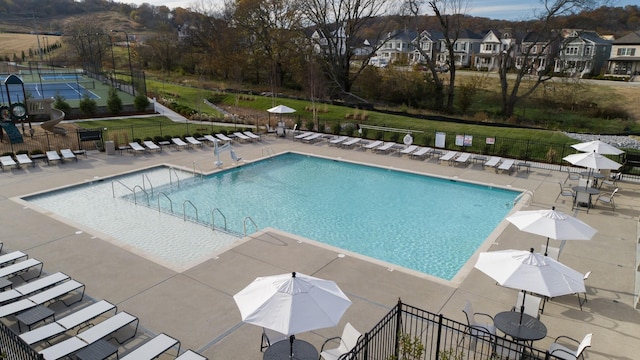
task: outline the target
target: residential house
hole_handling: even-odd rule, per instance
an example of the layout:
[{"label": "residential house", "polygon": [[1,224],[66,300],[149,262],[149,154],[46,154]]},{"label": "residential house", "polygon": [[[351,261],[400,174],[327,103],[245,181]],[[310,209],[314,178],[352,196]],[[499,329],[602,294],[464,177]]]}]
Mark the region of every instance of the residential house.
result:
[{"label": "residential house", "polygon": [[411,41],[414,45],[414,50],[409,55],[409,64],[415,64],[426,63],[427,61],[425,55],[431,59],[436,59],[437,55],[440,51],[440,41],[443,37],[442,32],[424,30],[415,38]]},{"label": "residential house", "polygon": [[612,47],[612,42],[603,38],[594,31],[580,30],[563,30],[563,38],[561,42],[559,52],[554,65],[554,72],[582,77],[587,74],[592,75],[596,75],[605,69]]},{"label": "residential house", "polygon": [[640,74],[640,31],[634,31],[619,38],[613,41],[610,56],[608,60],[608,69],[607,73],[617,75],[627,75],[631,76]]},{"label": "residential house", "polygon": [[[458,38],[453,45],[454,54],[453,65],[462,68],[468,68],[470,67],[475,54],[479,53],[481,44],[483,37],[469,30],[463,29],[458,33]],[[436,58],[436,62],[441,65],[449,64],[449,55],[444,37],[440,41],[440,51]]]},{"label": "residential house", "polygon": [[379,48],[376,53],[376,57],[382,62],[389,64],[394,63],[409,63],[410,57],[414,50],[413,40],[417,37],[416,31],[404,29],[389,33],[387,37],[383,40],[383,44]]},{"label": "residential house", "polygon": [[515,67],[520,70],[524,67],[527,73],[534,74],[539,74],[548,71],[550,66],[553,67],[553,60],[557,57],[559,45],[559,40],[560,36],[556,32],[546,33],[541,33],[530,30],[524,37],[521,43],[520,48],[516,55]]},{"label": "residential house", "polygon": [[473,62],[476,70],[489,71],[497,71],[507,52],[510,52],[511,56],[505,58],[512,59],[517,52],[518,46],[516,37],[513,33],[513,29],[505,29],[503,30],[491,30],[486,33],[481,42],[479,52],[475,54]]}]

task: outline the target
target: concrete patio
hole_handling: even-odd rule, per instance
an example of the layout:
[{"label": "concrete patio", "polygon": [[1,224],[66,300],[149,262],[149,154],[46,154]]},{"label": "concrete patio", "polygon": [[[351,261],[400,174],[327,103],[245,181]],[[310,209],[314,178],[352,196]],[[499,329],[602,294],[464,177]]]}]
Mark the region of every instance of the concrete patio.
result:
[{"label": "concrete patio", "polygon": [[[451,282],[369,259],[273,229],[264,229],[244,239],[236,246],[183,272],[176,272],[135,254],[98,234],[82,230],[70,220],[36,211],[16,197],[160,164],[192,169],[195,163],[204,172],[215,171],[213,151],[209,146],[179,151],[173,149],[136,156],[126,153],[109,156],[104,153],[93,152],[75,162],[11,169],[0,175],[0,224],[5,250],[21,250],[42,261],[46,272],[62,271],[86,285],[89,297],[107,300],[117,305],[119,310],[139,316],[142,329],[137,338],[121,347],[120,355],[153,334],[163,332],[180,340],[184,350],[190,348],[212,359],[260,359],[260,328],[242,323],[232,296],[257,277],[294,271],[336,281],[353,302],[338,327],[300,334],[299,338],[309,341],[319,349],[325,338],[340,335],[344,323],[350,322],[362,332],[368,331],[401,298],[403,302],[463,322],[465,318],[461,310],[465,300],[472,300],[476,311],[494,314],[512,308],[518,291],[500,287],[491,279],[473,268],[477,253]],[[593,343],[587,354],[587,359],[635,359],[640,350],[640,316],[635,308],[637,300],[636,278],[640,184],[621,182],[615,210],[600,204],[589,212],[579,211],[575,216],[599,230],[591,241],[568,241],[561,255],[561,262],[581,272],[593,271],[587,283],[588,301],[581,312],[575,295],[561,297],[547,303],[541,318],[548,329],[548,337],[535,343],[536,348],[546,349],[559,334],[581,339],[586,333],[593,332]],[[572,215],[571,201],[561,198],[555,203],[559,181],[564,181],[566,173],[536,168],[508,175],[474,164],[451,166],[429,158],[425,161],[329,146],[326,141],[309,144],[269,136],[258,142],[236,144],[233,149],[246,161],[252,161],[268,154],[292,151],[465,180],[529,190],[535,195],[522,209],[556,209]],[[521,232],[504,220],[478,251],[539,248],[546,238]],[[234,166],[226,153],[223,168]],[[165,354],[161,359],[174,358]]]}]

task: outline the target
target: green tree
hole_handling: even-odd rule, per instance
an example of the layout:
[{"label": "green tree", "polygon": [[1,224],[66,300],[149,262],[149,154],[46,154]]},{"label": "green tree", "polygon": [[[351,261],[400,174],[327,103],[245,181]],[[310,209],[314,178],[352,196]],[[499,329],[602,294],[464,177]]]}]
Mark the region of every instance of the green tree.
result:
[{"label": "green tree", "polygon": [[121,99],[118,94],[118,91],[114,88],[110,88],[108,93],[107,106],[108,109],[111,114],[116,114],[120,113],[123,109],[123,104]]},{"label": "green tree", "polygon": [[55,93],[53,107],[62,111],[66,113],[69,113],[71,109],[70,105],[67,103],[65,98],[58,92]]},{"label": "green tree", "polygon": [[134,99],[134,106],[137,112],[138,111],[144,111],[148,107],[150,103],[147,97],[143,95],[137,95]]},{"label": "green tree", "polygon": [[88,94],[84,94],[79,104],[80,111],[84,114],[89,116],[94,115],[96,114],[97,110],[97,106],[96,101],[90,98]]}]

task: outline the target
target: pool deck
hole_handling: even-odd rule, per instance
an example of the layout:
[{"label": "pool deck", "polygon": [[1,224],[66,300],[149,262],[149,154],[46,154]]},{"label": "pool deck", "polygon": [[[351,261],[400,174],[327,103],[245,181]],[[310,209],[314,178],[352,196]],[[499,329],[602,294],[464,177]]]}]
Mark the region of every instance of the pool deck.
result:
[{"label": "pool deck", "polygon": [[[212,359],[262,359],[259,349],[261,328],[242,323],[232,296],[257,277],[294,271],[336,281],[353,302],[338,327],[300,334],[299,338],[309,341],[319,349],[325,338],[339,335],[347,321],[363,332],[368,331],[401,298],[405,303],[464,322],[462,308],[466,299],[472,300],[476,311],[494,314],[512,308],[517,291],[500,287],[492,279],[473,268],[474,257],[463,270],[468,276],[449,282],[389,266],[271,229],[254,234],[235,247],[180,273],[147,260],[93,234],[81,230],[70,221],[55,218],[34,210],[13,198],[71,184],[100,178],[162,163],[193,170],[194,163],[204,172],[215,171],[212,147],[179,150],[173,148],[138,156],[128,153],[110,155],[93,152],[75,162],[47,165],[39,161],[36,166],[7,170],[0,174],[0,226],[5,250],[21,250],[42,261],[46,272],[62,271],[86,285],[86,295],[96,299],[105,299],[117,305],[119,311],[126,311],[140,318],[141,331],[136,339],[122,346],[120,354],[138,344],[150,334],[163,332],[182,341],[182,350],[192,349]],[[548,329],[548,337],[535,343],[536,348],[546,349],[556,336],[565,335],[580,339],[588,332],[594,332],[592,347],[587,350],[587,359],[635,359],[640,350],[640,315],[636,308],[636,260],[640,203],[640,184],[622,182],[616,200],[617,212],[600,204],[588,213],[580,211],[577,217],[599,230],[591,241],[567,241],[561,256],[562,262],[581,272],[593,271],[587,282],[588,301],[581,312],[575,295],[560,297],[546,304],[541,319]],[[377,154],[331,146],[325,141],[309,144],[268,136],[260,142],[235,144],[234,151],[247,162],[263,157],[267,154],[293,151],[466,180],[534,191],[533,200],[524,209],[548,209],[552,207],[572,215],[571,202],[562,198],[555,202],[559,181],[565,181],[565,173],[534,168],[509,175],[482,168],[480,164],[457,165],[439,164],[435,159],[413,160],[405,156]],[[520,232],[504,220],[495,233],[496,238],[487,242],[481,250],[540,248],[546,238]],[[222,154],[223,168],[233,166],[228,154]],[[426,216],[437,209],[425,209]],[[560,244],[551,239],[552,247]],[[165,354],[160,359],[174,358]]]}]

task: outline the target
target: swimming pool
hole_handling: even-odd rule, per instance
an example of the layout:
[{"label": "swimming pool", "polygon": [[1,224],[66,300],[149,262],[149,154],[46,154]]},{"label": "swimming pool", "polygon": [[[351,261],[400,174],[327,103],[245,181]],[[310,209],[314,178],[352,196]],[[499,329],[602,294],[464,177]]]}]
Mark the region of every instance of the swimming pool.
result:
[{"label": "swimming pool", "polygon": [[[226,217],[230,230],[243,233],[244,218],[249,217],[261,228],[271,227],[407,268],[449,280],[453,277],[511,209],[518,192],[350,163],[296,154],[285,154],[200,178],[180,172],[180,186],[169,184],[167,170],[159,169],[145,172],[148,182],[153,184],[153,194],[149,201],[152,207],[173,207],[173,212],[182,219],[183,204],[187,216],[194,218],[196,206],[200,222],[211,222],[211,209],[217,209]],[[54,193],[25,199],[54,212],[69,211],[52,199]],[[105,181],[106,188],[99,197],[111,196],[112,188],[119,192],[118,201],[130,196],[117,184]],[[131,188],[144,182],[142,174],[132,174],[127,178],[117,178]],[[64,215],[76,220],[82,216],[82,211],[75,210],[73,214]],[[145,209],[158,215],[158,211],[139,206],[133,206],[139,214]],[[146,202],[139,191],[135,202]],[[155,245],[144,251],[154,252]],[[95,183],[87,186],[94,188],[101,184]],[[215,225],[222,226],[219,216]],[[189,255],[192,260],[199,256]]]}]

